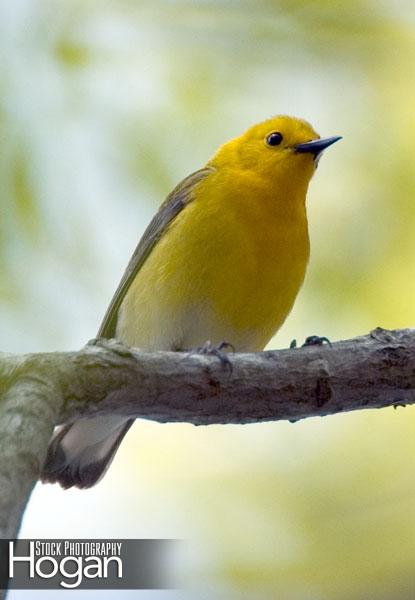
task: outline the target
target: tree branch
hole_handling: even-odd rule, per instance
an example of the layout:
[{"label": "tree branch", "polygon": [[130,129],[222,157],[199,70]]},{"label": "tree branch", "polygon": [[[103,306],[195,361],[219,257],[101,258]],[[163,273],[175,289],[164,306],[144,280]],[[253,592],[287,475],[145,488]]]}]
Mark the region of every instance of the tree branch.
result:
[{"label": "tree branch", "polygon": [[240,424],[276,420],[294,420],[366,408],[377,408],[415,403],[415,330],[387,331],[379,328],[366,336],[322,346],[288,350],[269,351],[253,354],[230,354],[232,370],[225,368],[216,356],[171,352],[145,352],[124,347],[114,341],[101,341],[78,352],[41,353],[21,356],[0,353],[0,537],[15,537],[26,501],[36,480],[45,456],[46,448],[54,425],[84,416],[110,413],[165,422],[187,422],[199,425],[235,423]]}]

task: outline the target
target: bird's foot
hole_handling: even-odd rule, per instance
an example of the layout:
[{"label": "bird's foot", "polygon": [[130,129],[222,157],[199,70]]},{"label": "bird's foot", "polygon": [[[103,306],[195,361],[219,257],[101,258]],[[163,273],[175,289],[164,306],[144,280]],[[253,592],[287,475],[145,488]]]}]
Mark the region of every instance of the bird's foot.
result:
[{"label": "bird's foot", "polygon": [[[325,344],[325,343],[329,345],[329,346],[333,346],[332,345],[330,341],[327,337],[323,336],[312,335],[307,337],[301,347],[317,346],[321,346]],[[290,344],[289,349],[297,348],[297,343],[295,338]]]},{"label": "bird's foot", "polygon": [[190,352],[190,354],[202,354],[207,355],[214,356],[218,358],[221,364],[224,369],[228,369],[230,373],[232,373],[233,367],[228,355],[222,350],[229,349],[233,352],[235,352],[235,348],[230,342],[222,341],[219,345],[215,346],[209,341],[206,341],[202,346],[195,349]]}]

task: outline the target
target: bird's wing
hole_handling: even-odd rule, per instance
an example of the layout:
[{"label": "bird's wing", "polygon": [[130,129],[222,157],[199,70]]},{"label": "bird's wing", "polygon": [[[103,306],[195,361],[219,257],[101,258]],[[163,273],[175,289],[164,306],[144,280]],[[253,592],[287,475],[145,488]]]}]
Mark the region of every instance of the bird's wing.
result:
[{"label": "bird's wing", "polygon": [[111,338],[115,336],[117,317],[118,311],[129,288],[136,275],[155,246],[175,218],[193,198],[193,191],[196,185],[214,170],[210,167],[205,167],[188,176],[174,188],[163,203],[143,234],[133,254],[117,289],[111,301],[99,330],[98,337],[105,338]]}]

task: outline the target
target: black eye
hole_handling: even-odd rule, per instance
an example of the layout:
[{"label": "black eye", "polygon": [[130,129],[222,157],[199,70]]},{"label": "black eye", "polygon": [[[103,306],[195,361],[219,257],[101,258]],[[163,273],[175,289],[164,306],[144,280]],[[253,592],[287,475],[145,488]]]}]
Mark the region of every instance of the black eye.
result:
[{"label": "black eye", "polygon": [[283,138],[282,134],[279,132],[274,132],[270,134],[269,134],[266,139],[267,144],[271,146],[276,146],[280,144],[282,142]]}]

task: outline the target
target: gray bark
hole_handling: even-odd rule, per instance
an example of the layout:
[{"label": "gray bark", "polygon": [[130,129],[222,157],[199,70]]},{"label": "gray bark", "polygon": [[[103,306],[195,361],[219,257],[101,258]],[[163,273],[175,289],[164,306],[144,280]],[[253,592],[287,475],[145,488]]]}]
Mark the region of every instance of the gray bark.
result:
[{"label": "gray bark", "polygon": [[37,479],[54,425],[85,416],[110,413],[165,422],[181,421],[201,425],[287,420],[294,421],[308,417],[328,415],[344,411],[415,404],[415,330],[386,331],[379,328],[365,336],[329,345],[247,354],[230,354],[231,370],[215,356],[192,353],[162,352],[150,353],[124,347],[111,340],[88,345],[78,352],[41,353],[21,356],[0,353],[0,538],[16,537],[27,500]]}]

